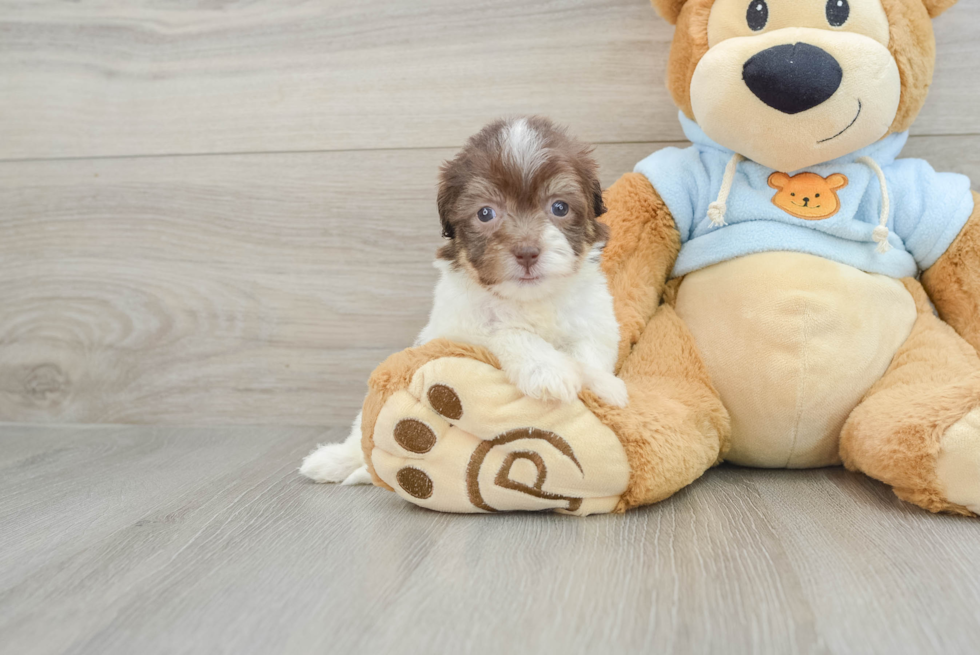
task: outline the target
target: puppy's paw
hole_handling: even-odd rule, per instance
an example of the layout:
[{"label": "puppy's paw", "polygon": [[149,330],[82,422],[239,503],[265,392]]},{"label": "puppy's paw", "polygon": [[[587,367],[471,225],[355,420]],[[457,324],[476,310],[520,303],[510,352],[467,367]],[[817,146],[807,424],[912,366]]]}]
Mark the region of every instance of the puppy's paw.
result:
[{"label": "puppy's paw", "polygon": [[575,402],[583,385],[583,378],[580,366],[568,357],[555,352],[557,356],[536,358],[529,358],[511,376],[512,381],[526,396],[547,401],[558,401],[564,403]]},{"label": "puppy's paw", "polygon": [[363,476],[357,475],[362,468],[366,469],[359,441],[348,440],[342,443],[322,445],[305,457],[299,470],[301,474],[318,483],[332,483],[359,484],[363,483]]},{"label": "puppy's paw", "polygon": [[621,407],[625,407],[628,403],[628,392],[625,382],[611,373],[594,369],[588,371],[586,386],[592,390],[600,399],[610,406]]}]

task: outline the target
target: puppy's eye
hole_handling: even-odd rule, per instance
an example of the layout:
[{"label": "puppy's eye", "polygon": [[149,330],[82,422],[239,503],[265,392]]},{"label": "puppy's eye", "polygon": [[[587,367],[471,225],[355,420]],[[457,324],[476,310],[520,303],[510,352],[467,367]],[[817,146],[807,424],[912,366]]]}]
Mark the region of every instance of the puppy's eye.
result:
[{"label": "puppy's eye", "polygon": [[551,206],[551,210],[553,214],[558,217],[563,217],[567,215],[569,210],[567,203],[560,201],[555,201]]},{"label": "puppy's eye", "polygon": [[814,196],[817,198],[821,197],[820,196],[820,194],[818,193]]},{"label": "puppy's eye", "polygon": [[[759,31],[765,28],[768,21],[769,13],[768,5],[765,0],[751,0],[747,12],[746,18],[748,26],[754,31]],[[829,0],[835,2],[839,0]]]},{"label": "puppy's eye", "polygon": [[830,25],[834,27],[840,27],[848,20],[850,11],[848,0],[828,0],[826,7],[826,16]]},{"label": "puppy's eye", "polygon": [[478,211],[477,215],[480,221],[485,223],[493,220],[496,216],[495,210],[490,207],[483,207]]}]

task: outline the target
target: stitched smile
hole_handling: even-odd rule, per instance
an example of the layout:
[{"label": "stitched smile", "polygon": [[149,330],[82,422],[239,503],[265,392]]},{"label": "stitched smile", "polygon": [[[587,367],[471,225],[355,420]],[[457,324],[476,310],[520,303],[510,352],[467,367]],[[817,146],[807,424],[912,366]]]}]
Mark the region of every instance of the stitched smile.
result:
[{"label": "stitched smile", "polygon": [[823,206],[821,205],[809,206],[807,203],[801,204],[791,201],[791,204],[803,208],[811,208],[815,209],[820,208]]},{"label": "stitched smile", "polygon": [[835,139],[843,134],[855,124],[859,117],[861,113],[863,105],[860,99],[858,99],[858,110],[856,115],[849,125],[842,130],[837,134],[833,136],[826,139],[821,140],[817,142],[819,144]]}]

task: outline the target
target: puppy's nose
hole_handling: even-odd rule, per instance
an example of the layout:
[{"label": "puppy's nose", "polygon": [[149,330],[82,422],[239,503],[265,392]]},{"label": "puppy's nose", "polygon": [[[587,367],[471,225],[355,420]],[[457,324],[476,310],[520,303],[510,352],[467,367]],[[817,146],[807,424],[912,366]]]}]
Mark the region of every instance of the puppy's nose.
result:
[{"label": "puppy's nose", "polygon": [[842,81],[843,71],[836,59],[821,48],[804,43],[775,46],[762,51],[750,58],[743,66],[743,80],[750,90],[767,105],[781,112],[792,115],[818,106],[834,95]]},{"label": "puppy's nose", "polygon": [[537,262],[540,255],[540,249],[536,247],[520,247],[514,249],[513,252],[515,258],[525,269],[529,269]]}]

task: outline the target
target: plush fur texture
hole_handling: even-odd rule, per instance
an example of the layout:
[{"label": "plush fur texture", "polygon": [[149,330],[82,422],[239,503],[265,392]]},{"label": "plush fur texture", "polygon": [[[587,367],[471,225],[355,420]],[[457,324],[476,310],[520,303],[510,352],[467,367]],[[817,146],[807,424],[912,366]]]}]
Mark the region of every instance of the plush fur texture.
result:
[{"label": "plush fur texture", "polygon": [[605,224],[616,226],[604,250],[602,263],[614,301],[615,312],[620,332],[619,353],[617,363],[617,371],[640,339],[645,328],[657,309],[666,281],[680,248],[680,238],[669,211],[645,176],[637,173],[623,175],[606,193],[605,198],[609,209],[602,219]]},{"label": "plush fur texture", "polygon": [[976,207],[970,220],[944,255],[922,275],[922,283],[932,300],[941,319],[953,327],[967,342],[980,352],[980,194],[974,192]]},{"label": "plush fur texture", "polygon": [[926,292],[916,280],[905,279],[904,284],[916,302],[918,318],[910,336],[894,358],[890,367],[848,419],[841,433],[841,455],[845,465],[891,485],[899,497],[934,512],[944,511],[966,515],[973,515],[967,508],[949,503],[936,476],[936,461],[944,434],[956,423],[980,405],[980,358],[975,350],[948,325],[934,316]]},{"label": "plush fur texture", "polygon": [[601,421],[615,431],[624,446],[631,469],[630,483],[617,508],[617,512],[657,502],[670,496],[700,477],[704,471],[720,462],[727,450],[730,425],[728,414],[711,383],[691,334],[669,306],[662,305],[649,322],[619,373],[630,391],[631,403],[627,408],[617,408],[602,404],[592,396],[583,395],[586,404]]}]

